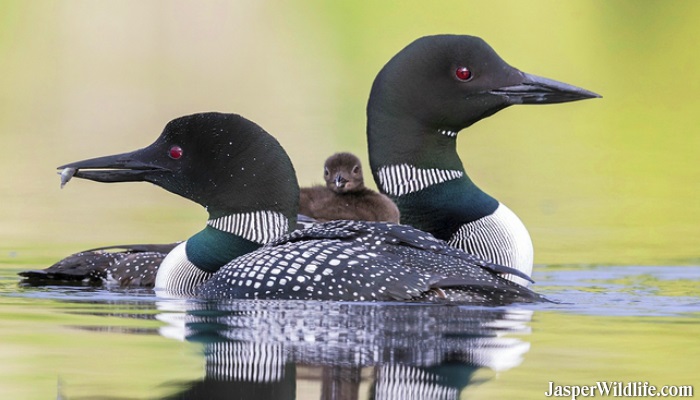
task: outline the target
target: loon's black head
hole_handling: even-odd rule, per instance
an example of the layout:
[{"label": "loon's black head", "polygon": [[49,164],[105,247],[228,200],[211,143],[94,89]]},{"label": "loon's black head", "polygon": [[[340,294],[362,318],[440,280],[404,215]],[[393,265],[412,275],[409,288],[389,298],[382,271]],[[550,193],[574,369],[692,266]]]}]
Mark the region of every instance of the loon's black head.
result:
[{"label": "loon's black head", "polygon": [[587,90],[552,80],[525,73],[509,65],[484,41],[477,37],[461,35],[438,35],[419,38],[397,54],[385,65],[376,78],[372,90],[370,101],[383,100],[377,105],[389,112],[407,113],[428,124],[443,128],[458,130],[469,126],[477,121],[513,104],[534,104],[557,103],[591,98],[600,96]]},{"label": "loon's black head", "polygon": [[[395,55],[380,71],[373,84],[368,105],[368,134],[371,160],[374,170],[377,160],[401,162],[396,157],[402,157],[402,153],[414,152],[422,146],[430,146],[441,137],[454,138],[460,130],[511,105],[518,104],[541,104],[567,102],[601,96],[592,92],[563,83],[525,73],[509,65],[484,41],[477,37],[458,35],[438,35],[419,38]],[[432,132],[430,137],[420,137],[428,131]],[[411,137],[413,131],[417,136]]]},{"label": "loon's black head", "polygon": [[201,113],[178,118],[168,123],[156,141],[149,146],[132,152],[74,162],[58,168],[75,168],[75,177],[101,182],[147,181],[162,187],[167,190],[196,202],[207,208],[212,218],[230,214],[264,210],[281,212],[294,224],[298,207],[298,186],[293,166],[286,153],[276,139],[254,123],[236,114]]},{"label": "loon's black head", "polygon": [[363,175],[360,160],[354,155],[350,153],[336,153],[331,156],[325,161],[324,168],[324,179],[328,188],[337,193],[347,193],[359,190],[364,189]]}]

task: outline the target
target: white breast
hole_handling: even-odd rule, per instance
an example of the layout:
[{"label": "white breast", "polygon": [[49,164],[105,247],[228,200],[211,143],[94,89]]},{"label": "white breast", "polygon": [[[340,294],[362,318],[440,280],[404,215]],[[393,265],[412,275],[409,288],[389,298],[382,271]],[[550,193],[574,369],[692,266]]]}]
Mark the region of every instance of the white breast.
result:
[{"label": "white breast", "polygon": [[169,297],[193,296],[195,288],[210,278],[213,274],[200,269],[190,262],[186,254],[185,248],[187,242],[185,241],[174,248],[163,260],[157,272],[155,283],[155,288],[159,296]]},{"label": "white breast", "polygon": [[[493,263],[517,269],[531,277],[534,252],[530,235],[521,220],[509,209],[500,202],[498,207],[494,213],[475,221],[462,225],[458,231],[448,241],[451,246],[461,249],[468,253],[478,255]],[[523,279],[510,275],[506,275],[506,278],[527,287],[529,283]]]}]

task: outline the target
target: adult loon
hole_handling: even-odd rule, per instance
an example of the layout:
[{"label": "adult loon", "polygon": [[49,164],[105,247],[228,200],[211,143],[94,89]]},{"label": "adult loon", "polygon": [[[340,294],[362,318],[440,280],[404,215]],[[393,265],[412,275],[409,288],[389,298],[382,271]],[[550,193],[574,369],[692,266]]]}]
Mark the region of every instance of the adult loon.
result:
[{"label": "adult loon", "polygon": [[[419,38],[395,55],[380,71],[373,84],[367,108],[367,134],[370,165],[377,187],[396,202],[401,214],[401,222],[431,233],[455,247],[495,263],[515,268],[530,277],[533,263],[533,247],[528,231],[518,217],[504,205],[481,190],[467,175],[456,150],[456,139],[459,131],[511,105],[558,103],[598,97],[595,93],[570,85],[524,73],[509,65],[485,42],[478,37],[455,35],[439,35]],[[527,284],[523,279],[509,277],[518,283]]]},{"label": "adult loon", "polygon": [[294,225],[298,209],[299,191],[294,169],[286,153],[274,138],[257,125],[235,114],[203,113],[179,118],[169,122],[160,136],[151,146],[132,152],[75,162],[59,168],[70,168],[74,177],[101,182],[147,181],[203,205],[210,214],[206,227],[173,249],[159,266],[155,287],[168,295],[192,295],[212,299],[304,299],[358,301],[423,300],[441,300],[486,304],[502,304],[517,301],[539,301],[545,299],[528,289],[500,277],[497,273],[515,273],[513,269],[492,264],[454,248],[424,232],[411,227],[386,223],[358,221],[335,221],[288,233]]},{"label": "adult loon", "polygon": [[399,212],[397,207],[391,199],[366,187],[364,183],[361,161],[353,154],[345,152],[333,154],[324,162],[324,174],[325,186],[318,185],[300,189],[300,213],[320,221],[345,220],[382,221],[386,222],[399,223]]}]

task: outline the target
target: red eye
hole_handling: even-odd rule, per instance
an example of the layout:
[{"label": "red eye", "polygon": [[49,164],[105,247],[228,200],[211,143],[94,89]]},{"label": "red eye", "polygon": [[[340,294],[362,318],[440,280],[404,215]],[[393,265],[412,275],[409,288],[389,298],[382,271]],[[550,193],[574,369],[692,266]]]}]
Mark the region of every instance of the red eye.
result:
[{"label": "red eye", "polygon": [[455,72],[455,76],[461,81],[465,81],[469,80],[472,76],[472,74],[470,70],[466,67],[461,66],[463,67],[458,67]]},{"label": "red eye", "polygon": [[175,145],[171,147],[169,151],[169,155],[171,158],[176,160],[182,157],[183,153],[182,147]]}]

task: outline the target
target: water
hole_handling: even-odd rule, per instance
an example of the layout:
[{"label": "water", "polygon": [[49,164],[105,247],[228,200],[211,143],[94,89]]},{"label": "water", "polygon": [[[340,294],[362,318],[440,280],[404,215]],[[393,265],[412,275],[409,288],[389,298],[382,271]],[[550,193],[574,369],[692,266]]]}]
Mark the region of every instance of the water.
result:
[{"label": "water", "polygon": [[220,302],[157,298],[150,290],[110,290],[82,287],[18,287],[17,278],[5,269],[0,279],[0,353],[3,359],[0,382],[3,398],[60,398],[209,399],[213,398],[270,399],[375,399],[543,398],[550,381],[563,385],[594,385],[599,381],[631,382],[646,381],[653,385],[697,385],[698,335],[700,331],[700,267],[542,266],[536,268],[538,290],[559,303],[502,307],[469,307],[419,304],[256,301]]}]

